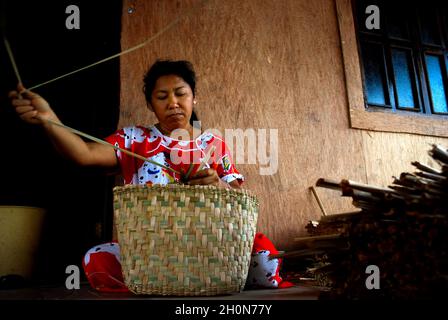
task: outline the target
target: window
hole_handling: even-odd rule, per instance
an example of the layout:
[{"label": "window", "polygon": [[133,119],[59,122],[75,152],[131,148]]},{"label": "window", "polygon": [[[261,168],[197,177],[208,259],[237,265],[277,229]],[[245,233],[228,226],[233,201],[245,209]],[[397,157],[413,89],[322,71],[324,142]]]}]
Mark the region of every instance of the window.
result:
[{"label": "window", "polygon": [[[369,0],[336,0],[350,111],[351,127],[379,131],[402,132],[448,137],[448,1],[439,1],[427,0],[418,2]],[[365,9],[371,5],[378,6],[380,19],[379,29],[368,29],[366,21],[373,13]]]},{"label": "window", "polygon": [[[392,1],[380,1],[358,0],[355,4],[357,33],[363,69],[364,89],[367,107],[390,108],[391,111],[408,111],[429,114],[448,114],[447,91],[447,30],[445,6],[443,2],[423,1],[418,5],[412,2]],[[371,14],[366,14],[366,8],[374,3],[379,9],[380,28],[369,30],[366,26],[366,19]]]}]

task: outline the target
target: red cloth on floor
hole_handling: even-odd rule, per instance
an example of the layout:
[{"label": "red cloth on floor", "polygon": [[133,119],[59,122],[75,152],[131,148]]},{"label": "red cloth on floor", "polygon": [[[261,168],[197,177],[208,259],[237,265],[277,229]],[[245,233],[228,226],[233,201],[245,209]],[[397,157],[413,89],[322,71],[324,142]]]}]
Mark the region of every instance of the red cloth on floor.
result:
[{"label": "red cloth on floor", "polygon": [[123,280],[122,271],[120,260],[119,245],[115,242],[111,242],[96,246],[87,252],[83,260],[83,267],[87,278],[91,286],[95,289],[102,292],[129,292]]},{"label": "red cloth on floor", "polygon": [[293,284],[287,281],[283,281],[279,274],[281,267],[282,259],[269,259],[269,255],[274,254],[278,254],[278,251],[270,240],[263,233],[257,233],[255,236],[252,252],[252,256],[246,286],[248,288],[288,288],[294,286]]}]

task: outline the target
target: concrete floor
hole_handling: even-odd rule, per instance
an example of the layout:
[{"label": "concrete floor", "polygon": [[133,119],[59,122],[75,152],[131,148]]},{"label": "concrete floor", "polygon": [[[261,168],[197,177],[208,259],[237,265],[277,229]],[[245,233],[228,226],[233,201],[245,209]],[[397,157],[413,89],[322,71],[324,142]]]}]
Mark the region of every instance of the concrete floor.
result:
[{"label": "concrete floor", "polygon": [[272,300],[317,300],[321,291],[317,288],[310,286],[297,286],[285,289],[275,289],[249,290],[234,294],[216,296],[200,297],[173,297],[141,295],[135,295],[131,293],[102,293],[90,288],[89,284],[86,282],[81,284],[80,290],[69,290],[64,287],[58,286],[42,286],[38,287],[8,290],[0,290],[0,300],[180,300]]}]

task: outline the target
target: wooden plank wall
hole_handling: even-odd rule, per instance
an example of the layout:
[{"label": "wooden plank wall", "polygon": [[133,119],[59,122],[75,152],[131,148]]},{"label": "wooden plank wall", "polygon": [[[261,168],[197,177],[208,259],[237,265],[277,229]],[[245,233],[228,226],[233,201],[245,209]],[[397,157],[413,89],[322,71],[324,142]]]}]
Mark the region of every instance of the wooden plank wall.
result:
[{"label": "wooden plank wall", "polygon": [[415,172],[415,167],[411,165],[411,161],[418,161],[429,165],[435,168],[439,168],[433,159],[429,156],[427,152],[434,143],[448,146],[448,139],[399,133],[391,133],[368,131],[363,131],[363,149],[366,159],[366,167],[368,183],[378,185],[389,185],[393,180],[392,176],[399,177],[400,172]]},{"label": "wooden plank wall", "polygon": [[[275,175],[259,175],[259,164],[236,164],[247,180],[245,186],[256,193],[260,200],[260,214],[257,229],[269,236],[279,248],[287,249],[292,236],[305,234],[304,227],[310,219],[319,219],[321,212],[308,188],[320,177],[337,179],[348,178],[359,181],[386,184],[390,182],[392,174],[399,174],[405,165],[426,150],[431,139],[410,136],[367,132],[350,128],[336,12],[334,0],[244,0],[209,0],[205,5],[147,46],[121,58],[121,108],[120,125],[154,123],[155,119],[147,109],[141,89],[143,73],[157,58],[186,59],[194,64],[199,78],[196,111],[204,128],[215,128],[223,132],[225,128],[256,129],[277,129],[279,142],[278,171]],[[122,29],[122,49],[124,50],[149,38],[200,1],[160,1],[125,0],[123,6]],[[348,199],[341,198],[337,192],[317,189],[329,214],[354,210]],[[419,148],[409,150],[410,146]]]}]

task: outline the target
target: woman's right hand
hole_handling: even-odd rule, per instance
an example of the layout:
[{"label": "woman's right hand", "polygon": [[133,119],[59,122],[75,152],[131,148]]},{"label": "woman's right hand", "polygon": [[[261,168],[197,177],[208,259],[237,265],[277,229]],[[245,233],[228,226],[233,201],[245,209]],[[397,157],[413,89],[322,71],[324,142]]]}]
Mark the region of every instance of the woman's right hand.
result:
[{"label": "woman's right hand", "polygon": [[[47,101],[37,94],[27,90],[23,86],[19,84],[16,91],[10,91],[9,96],[11,102],[20,118],[29,123],[42,125],[57,151],[62,155],[80,165],[103,167],[114,171],[118,169],[118,161],[114,149],[96,142],[86,142],[77,135],[64,128],[58,126],[54,126],[52,122],[58,122],[61,123],[56,115],[49,105]],[[51,122],[45,120],[53,120]]]},{"label": "woman's right hand", "polygon": [[11,101],[11,102],[20,118],[26,122],[33,124],[43,124],[43,119],[52,119],[56,120],[57,118],[55,114],[51,108],[46,100],[37,94],[33,92],[26,90],[20,83],[17,87],[17,91],[11,91],[8,95]]}]

